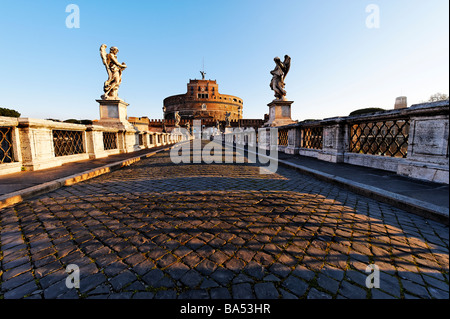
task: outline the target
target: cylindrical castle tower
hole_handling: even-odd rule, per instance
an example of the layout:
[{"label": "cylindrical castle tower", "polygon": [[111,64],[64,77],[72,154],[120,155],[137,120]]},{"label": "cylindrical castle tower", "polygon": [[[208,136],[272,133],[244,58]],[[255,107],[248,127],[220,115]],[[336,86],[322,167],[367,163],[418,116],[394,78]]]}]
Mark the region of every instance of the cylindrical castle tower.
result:
[{"label": "cylindrical castle tower", "polygon": [[242,119],[243,115],[243,102],[241,98],[231,95],[219,94],[218,85],[215,80],[199,80],[195,79],[188,82],[187,87],[187,93],[168,97],[163,102],[164,119],[174,119],[174,114],[178,111],[182,119],[203,119],[225,121],[227,111],[231,113],[230,121]]}]

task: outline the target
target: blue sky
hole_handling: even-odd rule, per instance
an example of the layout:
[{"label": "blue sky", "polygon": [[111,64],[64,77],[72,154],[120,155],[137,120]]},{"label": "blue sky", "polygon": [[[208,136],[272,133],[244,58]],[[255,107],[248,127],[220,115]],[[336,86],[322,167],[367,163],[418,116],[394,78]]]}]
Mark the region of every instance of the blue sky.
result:
[{"label": "blue sky", "polygon": [[[289,54],[292,59],[291,69],[286,79],[287,98],[294,101],[291,118],[300,120],[344,116],[356,109],[370,107],[392,109],[397,96],[407,95],[409,105],[421,102],[436,92],[449,93],[449,4],[447,0],[371,0],[274,1],[254,0],[201,1],[196,0],[141,1],[0,1],[0,106],[19,110],[24,118],[95,119],[99,118],[98,102],[107,75],[100,58],[98,49],[102,43],[119,48],[118,59],[128,64],[118,95],[130,104],[127,115],[162,118],[162,104],[165,97],[186,92],[186,84],[190,79],[199,78],[204,58],[206,78],[218,80],[220,93],[239,96],[244,100],[244,118],[262,118],[274,96],[269,87],[274,57]],[[80,29],[66,28],[66,6],[72,3],[80,8]],[[376,4],[380,10],[380,27],[371,29],[366,26],[368,4]]]}]

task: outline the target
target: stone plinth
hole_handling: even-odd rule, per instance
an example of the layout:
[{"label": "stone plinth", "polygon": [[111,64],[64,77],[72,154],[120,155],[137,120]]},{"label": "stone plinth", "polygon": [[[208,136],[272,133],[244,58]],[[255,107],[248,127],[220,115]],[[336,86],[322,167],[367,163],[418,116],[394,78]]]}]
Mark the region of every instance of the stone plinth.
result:
[{"label": "stone plinth", "polygon": [[288,125],[296,122],[291,119],[291,105],[294,101],[275,100],[268,104],[269,108],[269,120],[263,125],[266,127],[270,127]]},{"label": "stone plinth", "polygon": [[133,129],[134,127],[128,122],[127,117],[127,106],[130,105],[122,100],[107,100],[101,99],[99,100],[95,100],[99,103],[100,111],[100,118],[98,124],[105,126],[113,127],[118,128]]}]

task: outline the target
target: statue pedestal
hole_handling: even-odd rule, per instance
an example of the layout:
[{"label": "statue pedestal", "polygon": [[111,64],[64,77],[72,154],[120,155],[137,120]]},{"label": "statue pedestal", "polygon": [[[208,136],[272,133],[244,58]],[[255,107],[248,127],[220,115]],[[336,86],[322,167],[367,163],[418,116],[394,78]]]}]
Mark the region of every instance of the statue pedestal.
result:
[{"label": "statue pedestal", "polygon": [[176,127],[172,129],[171,133],[174,134],[181,134],[180,126],[174,126]]},{"label": "statue pedestal", "polygon": [[134,130],[134,126],[129,123],[127,119],[127,106],[130,105],[122,100],[107,100],[102,99],[96,100],[99,104],[100,110],[100,118],[98,124],[104,126],[119,128],[122,128],[130,130]]},{"label": "statue pedestal", "polygon": [[231,127],[225,127],[224,133],[226,134],[233,133],[233,128]]},{"label": "statue pedestal", "polygon": [[291,105],[294,101],[279,100],[275,100],[268,104],[269,108],[269,120],[264,125],[264,127],[268,127],[281,126],[291,124],[296,122],[291,119]]},{"label": "statue pedestal", "polygon": [[122,100],[102,100],[96,100],[100,105],[100,118],[96,125],[106,126],[104,127],[114,128],[118,130],[118,139],[119,149],[123,152],[127,153],[137,151],[141,149],[139,145],[137,135],[139,131],[135,126],[128,122],[127,117],[127,106],[130,105]]}]

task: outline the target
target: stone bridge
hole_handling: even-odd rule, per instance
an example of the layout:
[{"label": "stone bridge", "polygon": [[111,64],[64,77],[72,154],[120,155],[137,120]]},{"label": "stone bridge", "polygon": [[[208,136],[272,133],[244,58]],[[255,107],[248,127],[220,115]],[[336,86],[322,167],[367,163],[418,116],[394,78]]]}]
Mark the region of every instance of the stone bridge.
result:
[{"label": "stone bridge", "polygon": [[[123,168],[33,197],[0,210],[0,299],[25,298],[37,299],[68,298],[141,298],[182,299],[255,298],[370,299],[449,298],[449,231],[446,225],[411,213],[302,173],[288,166],[279,166],[276,174],[260,174],[260,163],[211,163],[172,163],[169,150],[163,150]],[[79,270],[79,287],[69,288],[66,283],[68,276],[66,268],[74,264]],[[379,274],[379,288],[370,285],[369,274]],[[376,265],[375,272],[367,271],[369,265]],[[225,147],[223,153],[237,151]],[[200,150],[192,149],[192,156]]]}]

